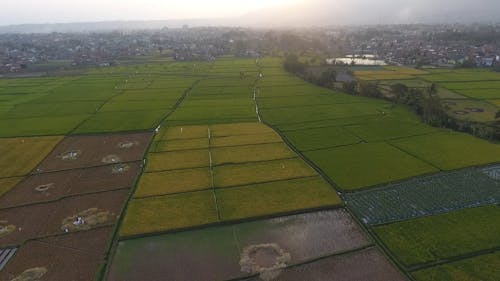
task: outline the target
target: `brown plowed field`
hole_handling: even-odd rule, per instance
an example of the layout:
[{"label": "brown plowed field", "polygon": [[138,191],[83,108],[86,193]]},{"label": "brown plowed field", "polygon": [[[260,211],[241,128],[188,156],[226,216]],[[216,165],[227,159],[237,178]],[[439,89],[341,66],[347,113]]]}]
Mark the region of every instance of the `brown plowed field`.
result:
[{"label": "brown plowed field", "polygon": [[77,215],[80,212],[93,208],[97,208],[100,212],[109,212],[110,218],[107,222],[98,225],[107,225],[115,223],[118,216],[125,201],[129,194],[129,190],[124,189],[120,190],[96,194],[73,197],[54,202],[15,208],[0,210],[0,220],[4,220],[16,227],[14,232],[0,238],[0,247],[11,245],[18,245],[27,240],[63,233],[65,232],[61,229],[63,219]]},{"label": "brown plowed field", "polygon": [[103,255],[112,233],[112,228],[109,227],[59,236],[28,242],[20,248],[14,257],[0,273],[0,280],[10,280],[17,276],[26,270],[31,268],[42,267],[46,268],[46,272],[39,281],[45,281],[81,281],[94,280],[96,274],[103,259]]},{"label": "brown plowed field", "polygon": [[0,208],[5,208],[43,202],[47,202],[57,200],[63,197],[79,195],[97,192],[107,191],[125,188],[131,188],[140,172],[142,161],[132,163],[120,164],[84,169],[79,169],[57,172],[39,174],[28,177],[4,196],[0,198]]},{"label": "brown plowed field", "polygon": [[120,134],[96,136],[77,136],[67,137],[56,146],[56,147],[38,167],[35,171],[39,173],[44,172],[57,171],[98,166],[116,163],[141,161],[152,137],[152,133],[136,133],[134,134]]}]

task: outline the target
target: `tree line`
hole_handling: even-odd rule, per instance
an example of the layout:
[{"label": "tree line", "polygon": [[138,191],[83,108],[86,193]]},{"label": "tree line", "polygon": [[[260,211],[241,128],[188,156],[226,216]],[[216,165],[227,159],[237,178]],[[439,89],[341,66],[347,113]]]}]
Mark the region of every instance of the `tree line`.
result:
[{"label": "tree line", "polygon": [[438,89],[436,84],[432,84],[426,88],[411,88],[401,83],[394,84],[390,86],[391,95],[383,95],[377,82],[357,81],[343,82],[341,87],[336,87],[336,72],[332,69],[327,69],[318,75],[311,75],[306,70],[308,66],[307,63],[300,62],[297,56],[289,53],[285,58],[284,66],[285,70],[302,78],[312,83],[320,86],[343,91],[347,94],[388,100],[394,103],[406,105],[416,113],[424,123],[435,127],[446,128],[461,132],[465,132],[475,136],[493,141],[500,141],[500,110],[496,115],[496,120],[492,122],[478,122],[466,120],[461,120],[454,118],[448,114],[448,108],[437,93]]}]

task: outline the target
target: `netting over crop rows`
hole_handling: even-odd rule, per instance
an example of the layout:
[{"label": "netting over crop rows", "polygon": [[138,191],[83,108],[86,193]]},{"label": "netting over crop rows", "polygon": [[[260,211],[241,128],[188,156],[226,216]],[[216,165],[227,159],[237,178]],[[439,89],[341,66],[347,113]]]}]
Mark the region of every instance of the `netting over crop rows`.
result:
[{"label": "netting over crop rows", "polygon": [[393,184],[383,188],[354,193],[345,195],[346,204],[350,206],[360,217],[364,223],[372,225],[387,223],[462,209],[490,204],[497,204],[500,200],[500,183],[497,179],[499,174],[496,169],[496,177],[491,177],[483,170],[470,169],[460,171],[416,178],[401,183]]}]

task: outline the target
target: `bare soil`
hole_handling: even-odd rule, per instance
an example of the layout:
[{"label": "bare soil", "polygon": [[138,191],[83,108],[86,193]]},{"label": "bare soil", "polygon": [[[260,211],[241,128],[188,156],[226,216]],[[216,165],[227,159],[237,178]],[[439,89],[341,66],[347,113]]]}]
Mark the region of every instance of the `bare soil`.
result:
[{"label": "bare soil", "polygon": [[57,172],[39,174],[30,176],[20,183],[8,193],[0,198],[0,204],[1,208],[6,208],[36,203],[53,201],[65,197],[126,188],[131,188],[139,174],[141,169],[142,162],[135,162],[133,163],[119,164],[94,168],[80,169]]},{"label": "bare soil", "polygon": [[[343,255],[332,257],[308,264],[290,268],[285,270],[281,274],[270,280],[283,281],[301,281],[305,280],[312,281],[358,281],[362,280],[379,281],[402,281],[407,279],[399,273],[394,266],[390,264],[382,254],[375,248],[370,248],[365,250]],[[258,281],[263,279],[258,277],[249,279],[246,281]]]},{"label": "bare soil", "polygon": [[66,233],[61,228],[64,220],[92,208],[96,208],[102,212],[109,212],[109,219],[104,223],[97,224],[91,227],[97,227],[114,224],[129,193],[129,189],[121,189],[123,190],[111,191],[97,194],[78,196],[64,199],[59,201],[28,206],[0,210],[0,218],[10,225],[14,225],[17,228],[13,232],[0,238],[0,247],[19,245],[25,241],[31,239],[35,239],[52,235]]},{"label": "bare soil", "polygon": [[63,280],[82,281],[93,280],[102,261],[105,250],[112,233],[112,228],[101,228],[95,230],[76,233],[53,237],[37,241],[30,241],[21,247],[13,258],[0,273],[0,280],[11,280],[16,277],[31,269],[44,268],[46,272],[36,281],[48,281]]},{"label": "bare soil", "polygon": [[120,134],[93,136],[75,136],[67,137],[62,141],[55,148],[38,167],[35,171],[39,173],[51,171],[57,171],[81,168],[98,166],[123,162],[141,161],[152,137],[152,133],[136,133],[134,134]]}]

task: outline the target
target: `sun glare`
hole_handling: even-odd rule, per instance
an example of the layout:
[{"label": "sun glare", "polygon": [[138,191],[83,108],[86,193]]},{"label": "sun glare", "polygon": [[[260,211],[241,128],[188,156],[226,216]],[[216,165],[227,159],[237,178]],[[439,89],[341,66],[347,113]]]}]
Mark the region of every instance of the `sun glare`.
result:
[{"label": "sun glare", "polygon": [[[224,15],[227,16],[236,16],[268,7],[278,6],[293,5],[304,0],[261,0],[245,1],[223,0],[203,1],[205,0],[186,0],[182,5],[182,12],[188,12],[190,11],[197,14],[201,11],[213,13],[212,14],[218,16]],[[180,4],[176,3],[177,7]]]}]

